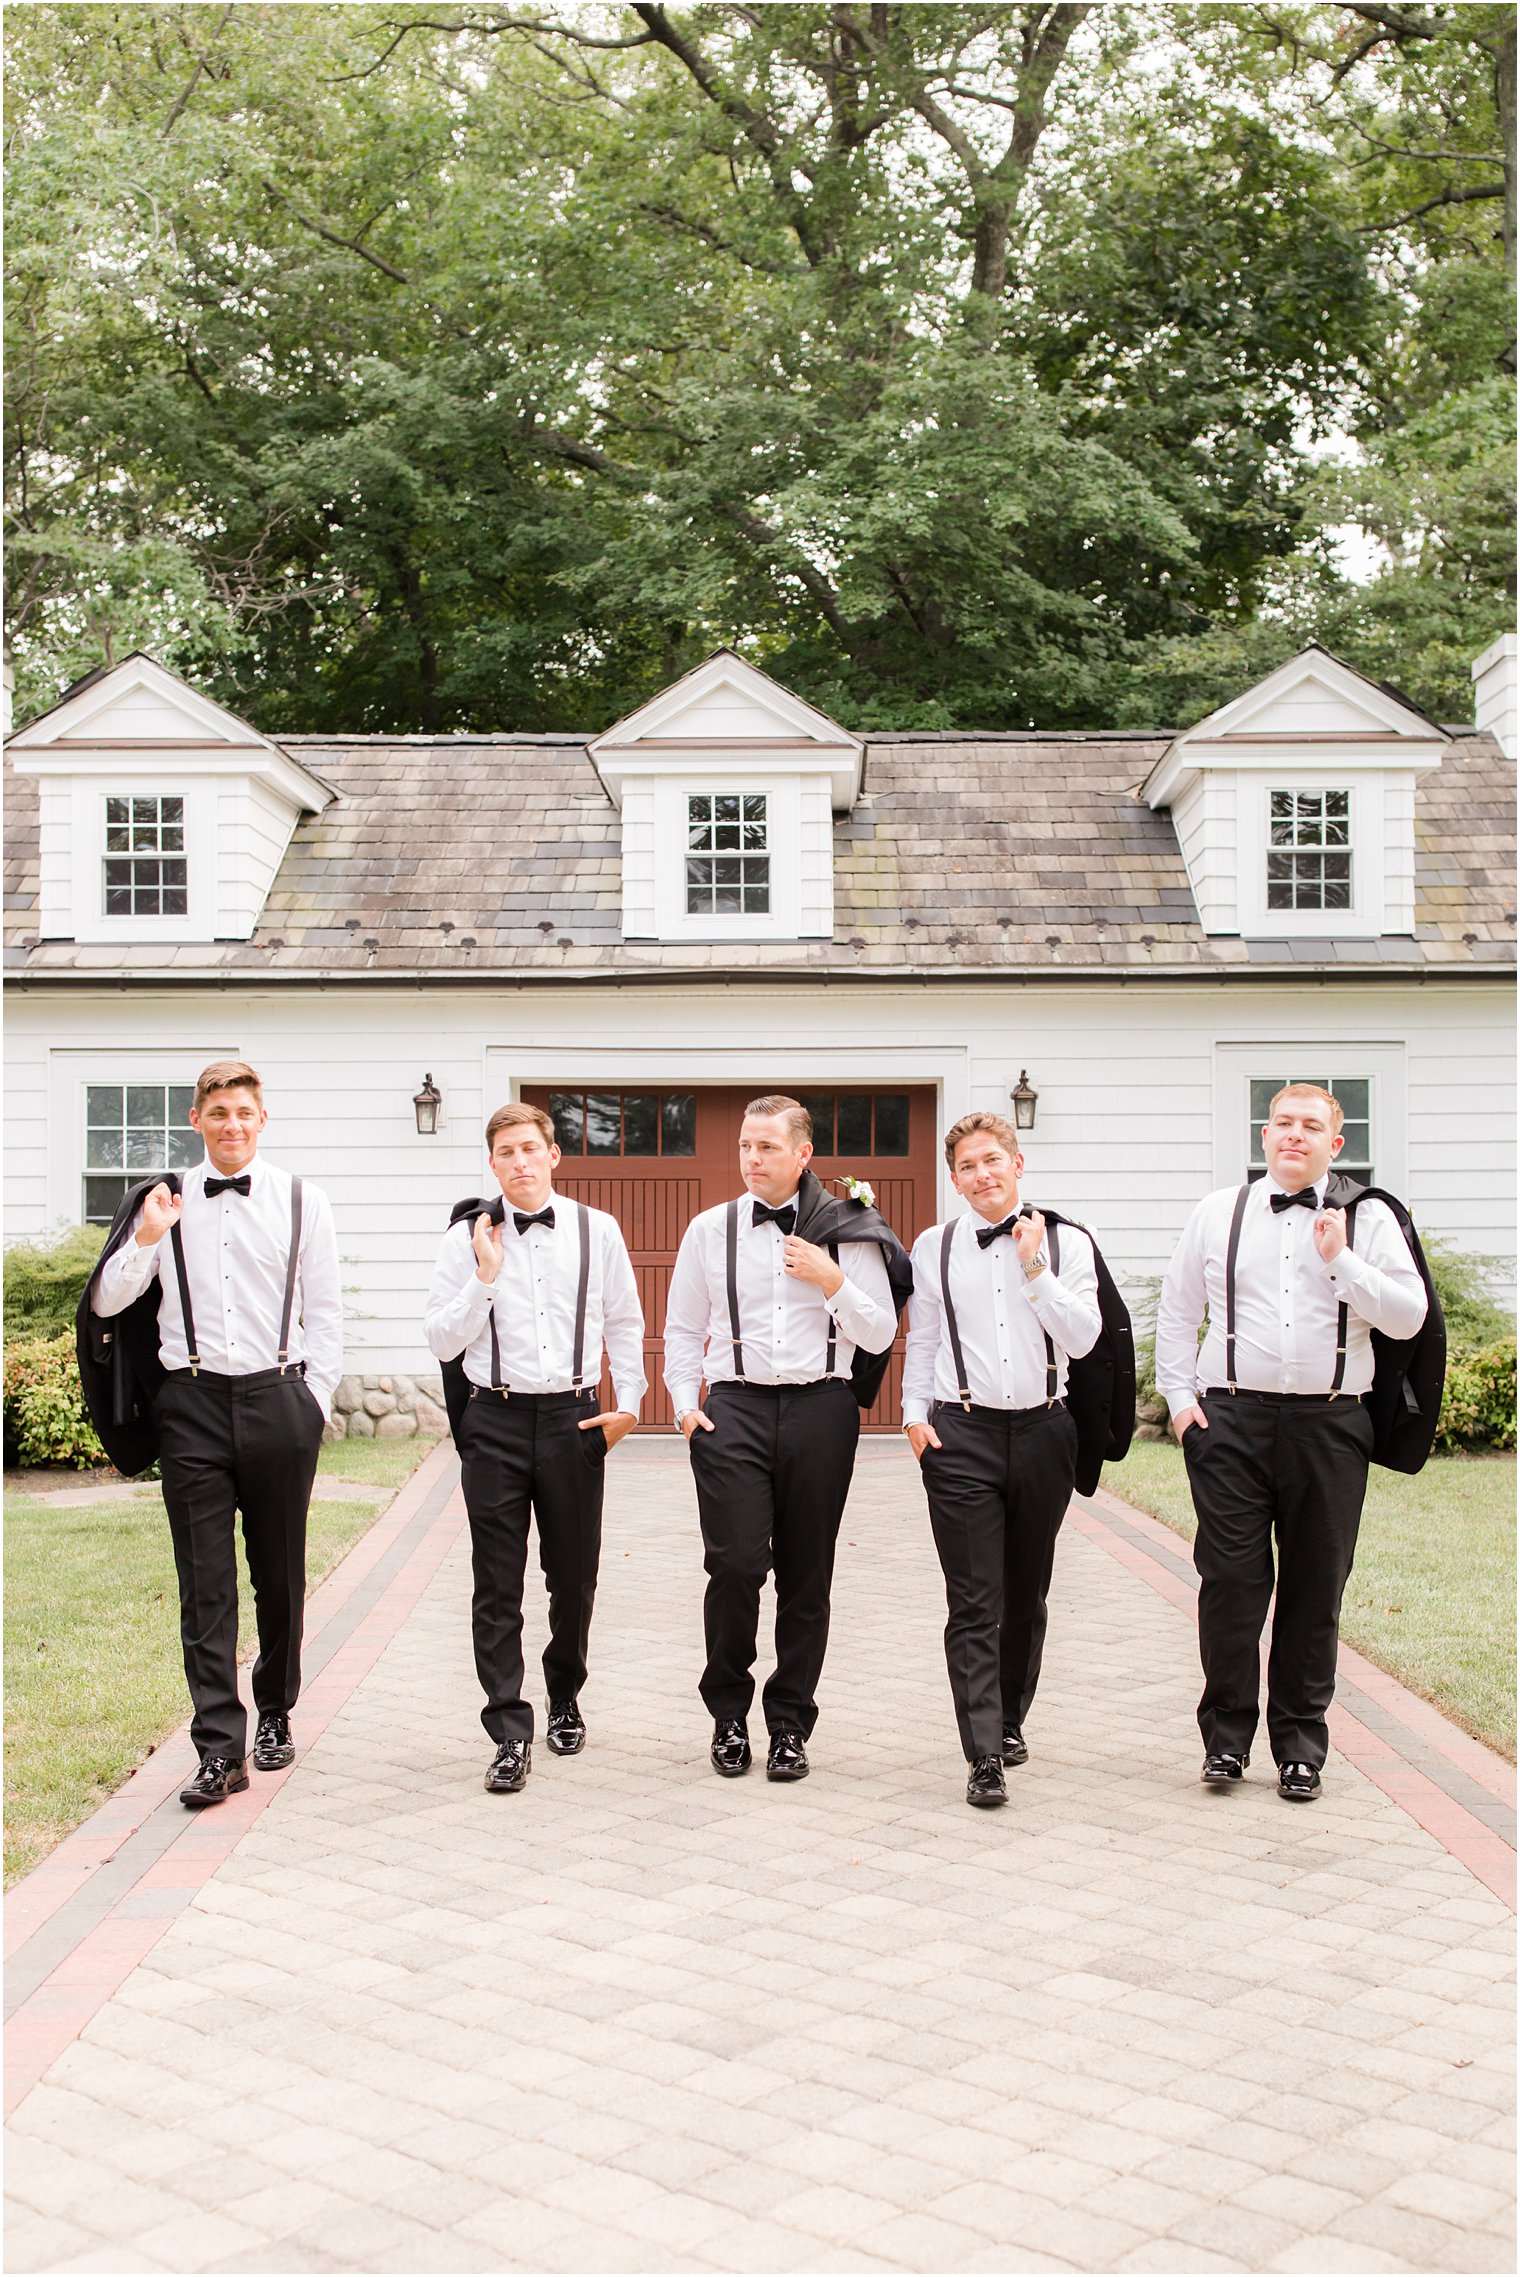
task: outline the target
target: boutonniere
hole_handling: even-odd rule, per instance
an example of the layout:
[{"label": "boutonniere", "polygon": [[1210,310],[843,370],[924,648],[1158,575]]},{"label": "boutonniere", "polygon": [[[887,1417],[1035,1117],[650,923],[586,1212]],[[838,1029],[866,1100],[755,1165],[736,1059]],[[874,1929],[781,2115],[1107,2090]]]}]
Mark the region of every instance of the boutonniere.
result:
[{"label": "boutonniere", "polygon": [[830,1182],[841,1185],[847,1198],[866,1207],[874,1207],[876,1199],[874,1189],[868,1181],[849,1175]]}]

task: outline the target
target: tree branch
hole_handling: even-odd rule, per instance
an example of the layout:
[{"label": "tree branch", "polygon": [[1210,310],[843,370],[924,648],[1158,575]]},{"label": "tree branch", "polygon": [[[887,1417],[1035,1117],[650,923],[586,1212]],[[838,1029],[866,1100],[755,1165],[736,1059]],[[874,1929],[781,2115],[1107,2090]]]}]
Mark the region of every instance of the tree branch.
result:
[{"label": "tree branch", "polygon": [[1503,200],[1506,194],[1503,183],[1456,190],[1447,189],[1395,219],[1363,226],[1357,234],[1375,234],[1400,227],[1437,208],[1483,200]]}]

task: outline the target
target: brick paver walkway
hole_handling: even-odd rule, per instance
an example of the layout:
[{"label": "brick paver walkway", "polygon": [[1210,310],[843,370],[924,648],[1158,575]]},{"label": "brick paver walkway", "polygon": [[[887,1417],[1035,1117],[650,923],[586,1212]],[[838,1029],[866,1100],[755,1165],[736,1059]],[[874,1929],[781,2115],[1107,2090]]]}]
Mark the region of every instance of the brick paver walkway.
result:
[{"label": "brick paver walkway", "polygon": [[841,1542],[833,1640],[808,1783],[715,1780],[695,1688],[702,1579],[684,1451],[654,1440],[615,1457],[582,1758],[539,1758],[522,1796],[488,1798],[468,1635],[468,1563],[451,1455],[441,1450],[316,1598],[295,1770],[197,1819],[172,1800],[190,1757],[183,1733],[10,1897],[10,2270],[1503,2270],[1513,2268],[1511,1819],[1507,1768],[1353,1656],[1324,1800],[1309,1809],[1282,1805],[1264,1768],[1223,1798],[1197,1787],[1196,1672],[1186,1547],[1105,1496],[1074,1510],[1060,1550],[1045,1682],[1007,1810],[968,1811],[939,1643],[944,1600],[911,1461],[898,1442],[864,1449]]}]

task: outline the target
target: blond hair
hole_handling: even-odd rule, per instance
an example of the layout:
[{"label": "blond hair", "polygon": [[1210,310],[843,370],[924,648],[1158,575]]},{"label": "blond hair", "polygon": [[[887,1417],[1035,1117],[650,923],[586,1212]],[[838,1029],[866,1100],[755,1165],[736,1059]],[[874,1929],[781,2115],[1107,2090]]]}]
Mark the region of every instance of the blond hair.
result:
[{"label": "blond hair", "polygon": [[216,1092],[237,1088],[247,1089],[263,1106],[261,1079],[251,1065],[241,1060],[224,1060],[211,1063],[201,1071],[196,1080],[192,1110],[199,1112],[207,1098]]},{"label": "blond hair", "polygon": [[744,1119],[754,1116],[785,1116],[788,1134],[795,1147],[812,1141],[813,1125],[811,1114],[798,1100],[787,1095],[769,1094],[750,1101],[744,1111]]},{"label": "blond hair", "polygon": [[1292,1097],[1318,1097],[1325,1101],[1330,1111],[1332,1134],[1340,1134],[1344,1118],[1342,1106],[1329,1091],[1322,1086],[1307,1082],[1295,1081],[1288,1084],[1278,1091],[1270,1102],[1267,1118],[1269,1122],[1281,1100]]},{"label": "blond hair", "polygon": [[528,1124],[536,1126],[550,1147],[557,1143],[553,1122],[547,1112],[538,1106],[516,1101],[500,1107],[490,1117],[486,1126],[485,1139],[488,1155],[493,1151],[495,1137],[501,1130]]},{"label": "blond hair", "polygon": [[953,1173],[956,1165],[956,1151],[959,1144],[975,1134],[985,1133],[996,1138],[1013,1157],[1021,1152],[1016,1128],[1004,1117],[990,1110],[977,1110],[964,1115],[946,1133],[944,1147],[947,1165]]}]

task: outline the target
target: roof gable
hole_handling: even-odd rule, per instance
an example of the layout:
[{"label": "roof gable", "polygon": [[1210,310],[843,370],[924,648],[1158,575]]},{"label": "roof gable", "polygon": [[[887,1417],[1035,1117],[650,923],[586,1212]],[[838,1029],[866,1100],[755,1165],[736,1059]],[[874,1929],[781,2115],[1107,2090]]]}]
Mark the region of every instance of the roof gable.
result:
[{"label": "roof gable", "polygon": [[847,809],[858,795],[864,744],[857,738],[730,650],[722,650],[590,742],[588,750],[616,805],[621,805],[622,783],[630,775],[679,773],[717,763],[741,763],[749,771],[828,772],[835,809]]}]

